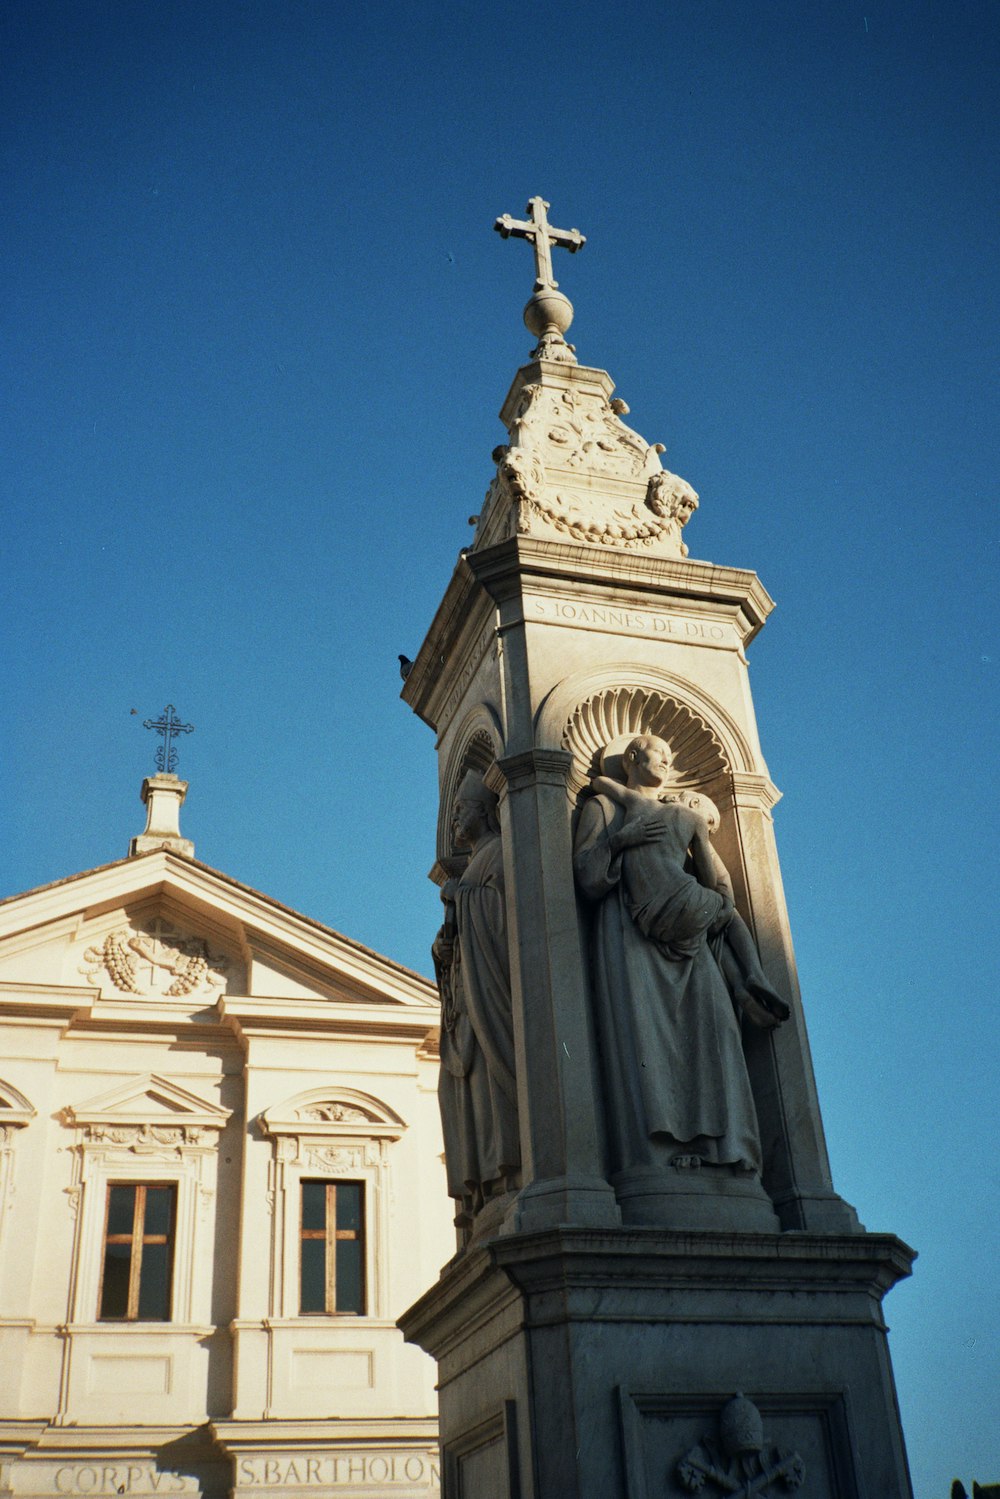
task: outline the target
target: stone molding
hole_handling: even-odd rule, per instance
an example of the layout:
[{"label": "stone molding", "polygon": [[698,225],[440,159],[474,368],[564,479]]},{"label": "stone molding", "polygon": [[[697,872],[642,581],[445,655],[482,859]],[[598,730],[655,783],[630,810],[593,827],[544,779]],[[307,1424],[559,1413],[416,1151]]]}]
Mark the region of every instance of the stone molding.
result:
[{"label": "stone molding", "polygon": [[572,755],[567,751],[558,749],[536,748],[501,758],[485,777],[487,785],[500,796],[529,789],[539,784],[564,788],[572,767]]}]

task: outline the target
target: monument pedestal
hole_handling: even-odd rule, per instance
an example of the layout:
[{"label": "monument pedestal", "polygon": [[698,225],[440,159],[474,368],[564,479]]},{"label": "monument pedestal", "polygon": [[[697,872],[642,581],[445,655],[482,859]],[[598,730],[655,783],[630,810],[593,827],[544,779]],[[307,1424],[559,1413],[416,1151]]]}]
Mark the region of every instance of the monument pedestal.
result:
[{"label": "monument pedestal", "polygon": [[[680,1499],[684,1494],[766,1496],[799,1492],[810,1499],[908,1499],[911,1494],[881,1310],[882,1296],[911,1269],[912,1251],[894,1236],[684,1232],[650,1228],[603,1231],[567,1228],[499,1238],[461,1255],[401,1321],[404,1334],[438,1359],[445,1499]],[[759,1411],[760,1429],[740,1450],[719,1419],[738,1391]]]}]

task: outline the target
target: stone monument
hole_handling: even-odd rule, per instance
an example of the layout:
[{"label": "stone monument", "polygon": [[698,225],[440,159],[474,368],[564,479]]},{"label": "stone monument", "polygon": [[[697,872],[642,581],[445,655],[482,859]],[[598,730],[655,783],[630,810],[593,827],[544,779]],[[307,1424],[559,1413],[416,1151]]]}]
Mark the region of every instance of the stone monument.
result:
[{"label": "stone monument", "polygon": [[406,679],[402,697],[438,735],[441,798],[435,878],[442,888],[445,917],[434,948],[443,1008],[441,1103],[459,1248],[437,1282],[400,1320],[405,1334],[438,1359],[445,1499],[662,1499],[685,1494],[900,1499],[911,1494],[881,1310],[882,1295],[910,1270],[913,1252],[891,1235],[867,1233],[831,1183],[770,816],[778,796],[760,752],[745,652],[773,605],[754,572],[690,559],[684,538],[699,498],[633,427],[607,373],[580,365],[566,337],[574,311],[552,276],[552,247],[580,250],[584,236],[549,226],[545,201],[534,197],[522,222],[504,214],[495,229],[532,243],[537,278],[523,317],[538,342],[500,410],[509,440],[494,451],[495,474],[433,623]]}]

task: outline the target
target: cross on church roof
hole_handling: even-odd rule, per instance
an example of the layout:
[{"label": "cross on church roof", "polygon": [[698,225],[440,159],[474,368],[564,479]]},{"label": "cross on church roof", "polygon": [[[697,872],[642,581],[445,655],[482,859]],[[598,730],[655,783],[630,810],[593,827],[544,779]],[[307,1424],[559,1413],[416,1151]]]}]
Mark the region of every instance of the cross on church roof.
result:
[{"label": "cross on church roof", "polygon": [[528,201],[526,212],[530,215],[530,222],[516,221],[507,213],[496,218],[494,228],[503,238],[514,237],[524,238],[532,243],[535,259],[536,277],[534,291],[539,291],[548,287],[554,288],[559,286],[552,275],[551,246],[563,246],[573,254],[585,244],[587,238],[576,229],[564,230],[551,227],[547,219],[547,211],[551,205],[538,195]]},{"label": "cross on church roof", "polygon": [[152,729],[163,739],[163,743],[157,748],[155,757],[157,769],[160,773],[173,774],[177,761],[177,751],[172,742],[173,738],[181,733],[186,734],[194,731],[194,726],[190,724],[182,724],[176,715],[174,705],[168,704],[159,720],[146,719],[143,724],[144,729]]}]

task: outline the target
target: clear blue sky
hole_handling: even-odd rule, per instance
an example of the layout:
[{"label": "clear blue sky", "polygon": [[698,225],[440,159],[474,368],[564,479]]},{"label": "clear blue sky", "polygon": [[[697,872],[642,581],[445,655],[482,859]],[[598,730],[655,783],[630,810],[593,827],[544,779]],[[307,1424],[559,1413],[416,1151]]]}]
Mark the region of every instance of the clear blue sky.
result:
[{"label": "clear blue sky", "polygon": [[8,832],[4,839],[2,894],[118,858],[143,822],[137,793],[154,748],[140,724],[171,700],[198,731],[181,742],[180,770],[192,784],[182,823],[200,858],[424,972],[439,905],[425,874],[432,860],[437,796],[433,736],[398,700],[397,652],[415,655],[490,477],[500,401],[531,344],[519,318],[532,281],[528,247],[492,234],[492,219],[542,192],[589,243],[556,271],[575,305],[580,360],[609,369],[639,429],[702,496],[687,535],[693,556],[757,569],[779,606],[750,655],[764,754],[784,796],[775,818],[835,1179],[870,1228],[895,1231],[922,1251],[914,1278],[888,1297],[891,1341],[918,1499],[945,1496],[951,1477],[1000,1479],[998,1400],[995,702],[998,7],[990,0],[751,3],[717,0],[516,5],[171,0],[149,4],[32,0],[4,11],[5,336],[13,390],[4,423]]}]

